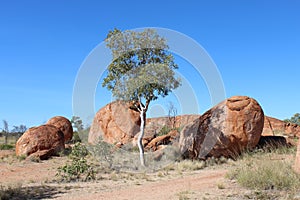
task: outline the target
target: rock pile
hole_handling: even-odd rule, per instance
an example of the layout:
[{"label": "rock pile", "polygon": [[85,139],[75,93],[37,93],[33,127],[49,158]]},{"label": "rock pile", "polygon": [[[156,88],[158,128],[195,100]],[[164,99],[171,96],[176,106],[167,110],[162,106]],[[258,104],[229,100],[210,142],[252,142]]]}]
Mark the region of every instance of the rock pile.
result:
[{"label": "rock pile", "polygon": [[[146,120],[145,134],[142,141],[146,151],[156,151],[161,149],[168,145],[176,145],[182,153],[183,157],[191,159],[204,159],[207,157],[235,157],[246,149],[251,149],[257,146],[260,141],[260,145],[269,140],[273,142],[278,140],[282,142],[284,138],[264,137],[260,140],[261,136],[266,136],[275,135],[280,132],[284,134],[279,136],[287,136],[296,137],[300,136],[300,127],[296,125],[287,123],[277,119],[265,116],[261,107],[255,99],[244,96],[234,96],[224,101],[212,108],[202,115],[186,115],[171,117],[150,118]],[[96,144],[100,140],[102,140],[120,147],[129,143],[136,145],[138,136],[140,129],[140,119],[139,112],[133,109],[129,102],[116,101],[109,104],[99,110],[95,117],[89,133],[89,143]],[[290,142],[284,143],[290,145]]]}]

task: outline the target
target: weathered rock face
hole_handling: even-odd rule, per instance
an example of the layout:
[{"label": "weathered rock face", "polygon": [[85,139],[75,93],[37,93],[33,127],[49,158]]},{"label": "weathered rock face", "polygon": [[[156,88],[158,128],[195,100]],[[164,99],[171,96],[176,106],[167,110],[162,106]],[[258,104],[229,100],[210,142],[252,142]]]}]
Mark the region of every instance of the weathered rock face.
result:
[{"label": "weathered rock face", "polygon": [[163,146],[168,145],[173,142],[178,135],[178,131],[176,130],[171,130],[168,134],[164,135],[158,136],[153,139],[146,145],[145,146],[145,150],[150,150],[154,151],[158,150]]},{"label": "weathered rock face", "polygon": [[93,121],[89,134],[88,142],[92,144],[96,144],[102,136],[103,140],[109,143],[113,144],[117,143],[124,144],[128,143],[139,131],[140,123],[140,117],[138,112],[130,108],[130,104],[125,102],[119,101],[115,101],[107,105],[99,110],[96,114]]},{"label": "weathered rock face", "polygon": [[254,99],[243,96],[234,96],[222,102],[208,111],[199,118],[190,123],[181,131],[179,144],[181,152],[184,157],[193,159],[198,158],[204,158],[207,156],[221,157],[219,156],[234,157],[247,148],[253,148],[258,144],[262,131],[264,123],[264,114],[262,109],[258,103]]},{"label": "weathered rock face", "polygon": [[[148,118],[146,121],[145,133],[143,139],[143,143],[146,147],[148,143],[149,143],[154,139],[155,139],[164,127],[168,129],[180,129],[182,128],[190,122],[191,122],[200,117],[200,115],[178,115],[180,116],[172,117],[166,117],[152,118]],[[179,132],[175,132],[178,133],[178,134],[169,138],[172,140],[178,137],[179,139]],[[136,135],[133,140],[133,144],[136,144],[137,139],[138,135]]]},{"label": "weathered rock face", "polygon": [[277,136],[296,137],[300,138],[300,126],[296,125],[298,124],[287,123],[281,120],[274,118],[266,116],[265,117],[264,126],[262,134],[264,136]]},{"label": "weathered rock face", "polygon": [[64,136],[64,140],[66,144],[68,142],[72,139],[73,135],[73,130],[71,122],[66,118],[61,116],[56,116],[48,120],[46,124],[52,125],[56,127],[63,132]]},{"label": "weathered rock face", "polygon": [[[132,141],[135,145],[140,129],[140,113],[130,108],[131,107],[130,103],[118,101],[108,104],[97,112],[95,116],[89,133],[89,137],[88,142],[92,144],[96,144],[100,138],[109,143],[113,144],[117,144],[117,146],[121,146]],[[179,128],[184,126],[188,123],[199,117],[201,115],[181,115],[183,116],[170,117],[150,118],[146,120],[145,133],[143,139],[143,143],[145,146],[158,136],[157,135],[163,127],[174,128]],[[150,149],[156,149],[158,144],[161,142],[153,142]],[[168,137],[169,140],[173,140],[177,136],[179,137],[179,133],[175,136]],[[170,141],[166,141],[164,138],[165,143],[170,143]]]},{"label": "weathered rock face", "polygon": [[19,139],[16,144],[16,155],[19,156],[23,155],[28,156],[35,156],[40,158],[41,159],[47,159],[52,156],[56,154],[64,149],[64,134],[56,127],[52,125],[41,125],[43,126],[34,127],[27,130]]}]

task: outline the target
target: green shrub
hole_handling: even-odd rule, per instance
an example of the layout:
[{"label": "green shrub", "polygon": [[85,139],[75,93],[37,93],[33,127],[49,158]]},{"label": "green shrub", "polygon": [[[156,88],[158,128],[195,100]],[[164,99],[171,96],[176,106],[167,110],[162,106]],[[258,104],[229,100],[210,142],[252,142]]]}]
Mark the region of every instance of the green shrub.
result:
[{"label": "green shrub", "polygon": [[72,143],[82,142],[78,132],[76,130],[73,134],[73,136],[71,142]]},{"label": "green shrub", "polygon": [[172,129],[171,128],[167,126],[163,126],[161,130],[158,132],[157,136],[167,135]]},{"label": "green shrub", "polygon": [[161,130],[157,133],[157,136],[167,135],[170,131],[175,130],[177,130],[179,133],[182,129],[182,127],[174,128],[172,128],[168,126],[163,126]]},{"label": "green shrub", "polygon": [[14,149],[14,145],[8,144],[0,144],[0,150],[7,150]]},{"label": "green shrub", "polygon": [[57,176],[61,178],[62,180],[70,182],[71,181],[77,181],[81,180],[83,181],[94,180],[95,178],[95,172],[92,166],[87,162],[86,157],[89,153],[85,146],[79,143],[76,143],[72,150],[72,151],[69,156],[71,162],[70,162],[63,166],[58,168]]}]

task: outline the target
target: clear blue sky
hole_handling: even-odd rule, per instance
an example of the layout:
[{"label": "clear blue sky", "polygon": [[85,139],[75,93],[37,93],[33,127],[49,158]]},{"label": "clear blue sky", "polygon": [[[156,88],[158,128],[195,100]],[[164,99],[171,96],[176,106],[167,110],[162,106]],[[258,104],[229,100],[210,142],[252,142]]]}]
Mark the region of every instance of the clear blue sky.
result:
[{"label": "clear blue sky", "polygon": [[[0,92],[1,96],[0,105],[0,119],[6,119],[10,126],[24,124],[28,126],[39,125],[55,115],[72,116],[72,95],[75,78],[80,66],[85,58],[106,36],[107,32],[115,27],[125,30],[141,27],[162,27],[172,29],[183,33],[191,37],[204,47],[216,64],[222,76],[227,96],[240,95],[245,95],[253,97],[261,104],[266,114],[281,119],[287,118],[300,111],[300,94],[299,90],[300,62],[300,1],[294,0],[215,0],[205,1],[201,0],[181,1],[158,0],[146,1],[102,1],[28,0],[23,0],[0,1]],[[98,96],[96,106],[104,105],[109,102]],[[202,113],[211,106],[205,104],[207,96],[203,95]],[[183,66],[178,67],[185,69],[184,62],[180,62]]]}]

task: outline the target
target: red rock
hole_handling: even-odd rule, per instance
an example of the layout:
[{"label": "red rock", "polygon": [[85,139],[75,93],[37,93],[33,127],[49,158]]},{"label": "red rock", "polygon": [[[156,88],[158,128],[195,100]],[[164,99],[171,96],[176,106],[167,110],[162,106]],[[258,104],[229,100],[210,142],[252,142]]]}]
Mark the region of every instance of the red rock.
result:
[{"label": "red rock", "polygon": [[247,148],[253,148],[258,144],[262,131],[264,123],[264,114],[262,109],[258,103],[254,99],[243,96],[235,96],[224,101],[214,107],[188,125],[181,131],[179,144],[181,152],[184,157],[193,159],[198,158],[205,158],[206,156],[221,157],[221,156],[228,157],[234,157]]},{"label": "red rock", "polygon": [[41,159],[47,159],[52,156],[63,150],[64,148],[64,136],[62,132],[56,127],[52,125],[41,125],[43,126],[34,127],[27,130],[18,140],[16,144],[16,155],[19,156],[23,155],[28,156],[35,156],[40,158]]},{"label": "red rock", "polygon": [[[89,137],[88,142],[92,144],[96,144],[100,137],[107,142],[111,144],[118,144],[119,147],[127,143],[131,142],[135,145],[140,129],[140,117],[139,112],[131,108],[131,104],[121,101],[116,101],[109,104],[102,108],[97,112],[95,116],[89,133]],[[184,115],[182,116],[177,116],[174,118],[165,117],[157,118],[150,118],[146,120],[145,133],[142,141],[145,146],[154,139],[161,129],[165,126],[177,128],[182,127],[190,121],[194,120],[196,118],[200,115]]]},{"label": "red rock", "polygon": [[265,116],[264,126],[262,134],[264,136],[280,136],[295,137],[299,138],[300,136],[300,126],[299,126],[296,124],[288,123],[278,119],[271,117]]},{"label": "red rock", "polygon": [[145,135],[144,139],[149,138],[150,141],[160,132],[163,127],[167,127],[170,129],[175,129],[182,128],[189,123],[200,117],[200,115],[178,115],[180,116],[172,117],[167,117],[149,118],[146,120]]},{"label": "red rock", "polygon": [[153,139],[149,142],[145,148],[145,150],[150,150],[155,151],[160,149],[158,148],[162,148],[161,145],[167,145],[173,142],[173,141],[178,135],[179,134],[177,130],[171,130],[168,134],[159,136]]},{"label": "red rock", "polygon": [[48,120],[46,124],[52,125],[56,127],[63,132],[64,136],[64,140],[66,144],[68,142],[72,139],[73,135],[73,130],[71,122],[66,118],[61,116],[56,116]]},{"label": "red rock", "polygon": [[138,112],[130,108],[131,107],[130,103],[119,101],[114,102],[110,103],[105,106],[98,111],[95,116],[89,133],[88,142],[92,144],[96,144],[101,138],[105,141],[112,144],[121,143],[121,145],[130,142],[135,135],[139,132],[140,124],[140,117]]}]

